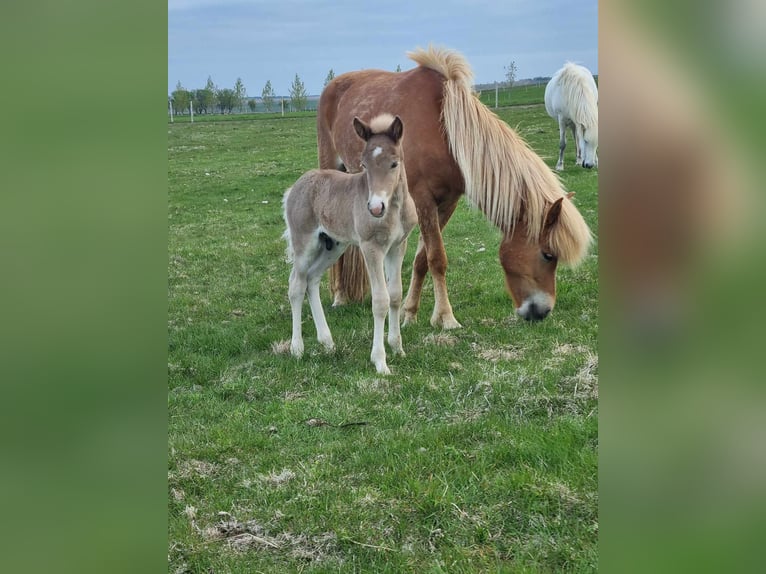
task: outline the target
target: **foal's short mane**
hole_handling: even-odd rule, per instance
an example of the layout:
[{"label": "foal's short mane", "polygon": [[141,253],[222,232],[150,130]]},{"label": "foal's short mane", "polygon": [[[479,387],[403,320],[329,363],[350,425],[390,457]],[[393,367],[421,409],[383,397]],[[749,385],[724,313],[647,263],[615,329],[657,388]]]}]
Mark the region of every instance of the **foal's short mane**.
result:
[{"label": "foal's short mane", "polygon": [[559,82],[565,101],[572,101],[572,111],[575,122],[582,124],[587,128],[592,128],[598,124],[598,109],[597,94],[590,87],[593,82],[592,76],[588,70],[571,62],[567,62],[562,68],[559,78]]},{"label": "foal's short mane", "polygon": [[[501,120],[475,97],[472,90],[473,74],[466,59],[456,51],[430,46],[407,53],[409,57],[421,66],[433,69],[445,77],[442,119],[452,154],[463,174],[467,199],[484,213],[489,220],[505,232],[512,233],[521,214],[524,218],[530,240],[538,240],[543,228],[547,207],[566,194],[557,176],[514,130]],[[575,264],[583,258],[591,241],[591,234],[583,218],[569,199],[564,199],[561,215],[549,240],[551,248],[564,264]]]}]

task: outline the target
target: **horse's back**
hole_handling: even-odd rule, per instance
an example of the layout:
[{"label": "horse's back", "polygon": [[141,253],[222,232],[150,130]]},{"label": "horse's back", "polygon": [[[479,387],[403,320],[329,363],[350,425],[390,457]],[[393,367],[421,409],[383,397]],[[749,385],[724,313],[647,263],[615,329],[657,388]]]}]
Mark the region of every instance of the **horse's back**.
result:
[{"label": "horse's back", "polygon": [[320,160],[320,167],[336,168],[338,157],[349,171],[358,171],[363,142],[355,133],[352,124],[354,116],[366,121],[384,112],[401,117],[404,126],[402,147],[411,191],[420,179],[427,177],[432,187],[447,186],[460,178],[441,127],[441,111],[445,78],[436,71],[420,66],[405,72],[390,72],[379,70],[366,70],[346,73],[335,78],[325,89],[320,98],[317,130]]}]

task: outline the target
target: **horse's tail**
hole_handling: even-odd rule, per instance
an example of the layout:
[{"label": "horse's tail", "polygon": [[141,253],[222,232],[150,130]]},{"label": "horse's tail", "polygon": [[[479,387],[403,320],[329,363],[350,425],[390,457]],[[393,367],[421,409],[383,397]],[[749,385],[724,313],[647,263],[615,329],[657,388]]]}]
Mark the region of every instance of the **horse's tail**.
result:
[{"label": "horse's tail", "polygon": [[330,289],[334,296],[334,306],[348,302],[361,302],[370,286],[363,257],[360,248],[351,245],[331,268],[329,278]]}]

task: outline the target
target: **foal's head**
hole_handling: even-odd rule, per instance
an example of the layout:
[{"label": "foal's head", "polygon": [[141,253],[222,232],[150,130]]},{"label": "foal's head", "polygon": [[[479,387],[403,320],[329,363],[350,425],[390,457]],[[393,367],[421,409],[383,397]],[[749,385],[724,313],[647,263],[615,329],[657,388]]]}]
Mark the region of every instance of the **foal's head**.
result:
[{"label": "foal's head", "polygon": [[514,231],[505,235],[500,246],[499,253],[501,264],[505,272],[506,285],[514,301],[517,314],[526,320],[535,321],[544,319],[554,307],[556,298],[556,271],[558,262],[573,264],[578,262],[584,255],[590,242],[590,232],[585,223],[576,218],[565,217],[562,213],[562,205],[570,199],[562,197],[548,206],[540,235],[537,239],[529,239],[526,226],[523,220],[518,222]]},{"label": "foal's head", "polygon": [[383,114],[373,119],[369,126],[355,116],[353,123],[354,128],[359,137],[366,142],[361,159],[361,167],[365,170],[368,188],[368,209],[371,215],[377,218],[383,217],[402,178],[403,164],[402,160],[401,139],[403,131],[403,125],[401,120],[398,116],[394,117],[388,114]]}]

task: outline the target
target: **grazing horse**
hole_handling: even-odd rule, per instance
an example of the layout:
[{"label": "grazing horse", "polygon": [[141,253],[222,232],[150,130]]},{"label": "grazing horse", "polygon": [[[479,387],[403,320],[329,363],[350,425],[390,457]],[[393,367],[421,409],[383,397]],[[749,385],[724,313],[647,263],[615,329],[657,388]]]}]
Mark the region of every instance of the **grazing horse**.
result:
[{"label": "grazing horse", "polygon": [[559,155],[556,170],[564,170],[564,151],[566,147],[566,127],[571,128],[576,147],[576,164],[586,168],[591,168],[598,165],[597,153],[598,139],[598,90],[591,72],[585,67],[568,62],[556,72],[547,85],[544,98],[547,113],[554,119],[558,121],[560,134]]},{"label": "grazing horse", "polygon": [[389,345],[393,353],[403,354],[399,323],[399,313],[402,297],[401,268],[409,234],[418,221],[413,198],[409,195],[401,144],[403,126],[401,118],[385,114],[374,117],[369,126],[356,117],[350,122],[364,147],[361,156],[361,165],[364,171],[353,175],[333,170],[313,170],[305,173],[285,194],[283,199],[288,258],[293,264],[289,282],[289,297],[293,320],[291,353],[299,358],[304,350],[301,324],[302,304],[307,291],[318,339],[329,351],[335,348],[318,293],[321,276],[343,253],[349,245],[359,246],[368,272],[371,287],[374,331],[371,359],[380,374],[390,374],[383,342],[385,316],[389,313]]},{"label": "grazing horse", "polygon": [[[407,126],[402,147],[407,166],[409,189],[417,208],[420,237],[404,308],[404,323],[416,321],[425,274],[432,273],[435,301],[431,324],[445,329],[458,328],[448,296],[446,282],[447,259],[441,233],[463,195],[504,233],[499,253],[506,281],[518,314],[528,320],[540,320],[549,314],[555,304],[555,275],[557,263],[575,264],[583,258],[591,240],[591,232],[555,174],[518,134],[474,97],[472,71],[463,56],[454,51],[430,47],[407,54],[420,66],[402,73],[368,70],[342,74],[329,83],[320,97],[317,123],[320,167],[356,172],[361,143],[349,126],[354,115],[371,116],[388,109],[400,116]],[[349,250],[332,270],[330,282],[335,305],[363,298],[366,286],[360,255]]]}]

